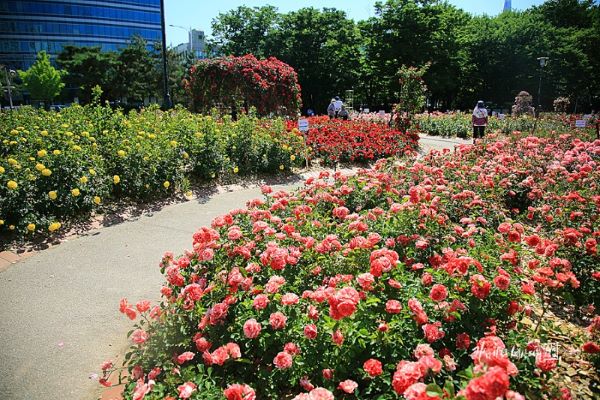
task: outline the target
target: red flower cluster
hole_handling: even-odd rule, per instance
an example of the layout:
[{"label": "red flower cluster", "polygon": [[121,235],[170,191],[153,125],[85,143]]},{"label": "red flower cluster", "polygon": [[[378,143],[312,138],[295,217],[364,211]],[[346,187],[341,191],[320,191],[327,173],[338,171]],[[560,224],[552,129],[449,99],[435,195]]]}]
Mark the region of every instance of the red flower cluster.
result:
[{"label": "red flower cluster", "polygon": [[[372,160],[395,155],[402,155],[416,151],[418,144],[418,135],[411,133],[406,133],[390,128],[384,124],[360,119],[347,121],[336,119],[332,120],[326,117],[309,117],[309,130],[306,137],[306,142],[313,150],[316,156],[333,162],[344,161],[357,161]],[[297,128],[296,121],[288,121],[288,131]]]}]

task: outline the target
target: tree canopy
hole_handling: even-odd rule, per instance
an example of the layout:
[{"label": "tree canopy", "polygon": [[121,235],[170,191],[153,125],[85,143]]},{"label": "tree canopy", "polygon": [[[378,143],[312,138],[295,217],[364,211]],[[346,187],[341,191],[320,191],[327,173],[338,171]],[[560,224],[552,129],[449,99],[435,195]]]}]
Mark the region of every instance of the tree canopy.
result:
[{"label": "tree canopy", "polygon": [[218,15],[213,21],[214,49],[224,55],[254,54],[260,57],[276,56],[296,69],[303,91],[303,104],[321,111],[332,96],[341,95],[348,89],[354,89],[355,101],[369,106],[390,106],[396,101],[399,90],[398,71],[401,65],[421,66],[431,63],[424,78],[429,90],[427,96],[431,105],[441,108],[470,108],[479,99],[507,108],[522,89],[536,94],[540,70],[537,58],[545,55],[551,59],[543,71],[542,103],[545,109],[551,109],[553,100],[560,96],[571,97],[571,107],[600,107],[600,6],[590,0],[549,0],[539,6],[520,11],[503,12],[495,16],[474,16],[444,1],[436,0],[388,0],[376,3],[373,17],[355,23],[341,10],[305,8],[282,14],[272,7],[241,7]]},{"label": "tree canopy", "polygon": [[41,101],[50,102],[59,95],[62,89],[66,85],[62,82],[62,78],[65,73],[55,68],[51,65],[49,56],[44,50],[37,54],[36,62],[26,71],[19,71],[19,75],[23,83],[24,88],[28,91],[32,99]]}]

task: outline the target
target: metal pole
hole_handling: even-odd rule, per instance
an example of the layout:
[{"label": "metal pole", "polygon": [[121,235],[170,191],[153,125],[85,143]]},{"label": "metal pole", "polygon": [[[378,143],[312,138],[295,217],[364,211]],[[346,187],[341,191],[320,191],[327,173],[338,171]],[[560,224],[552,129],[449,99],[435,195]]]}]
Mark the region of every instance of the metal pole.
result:
[{"label": "metal pole", "polygon": [[164,108],[169,109],[172,107],[171,99],[169,91],[168,82],[167,56],[166,38],[165,15],[164,0],[160,0],[161,12],[161,18],[162,40],[162,48],[163,70],[164,98],[163,105]]},{"label": "metal pole", "polygon": [[538,116],[538,118],[541,112],[541,91],[542,79],[543,67],[541,64],[540,67],[539,81],[538,90],[538,108],[537,112]]},{"label": "metal pole", "polygon": [[13,104],[12,96],[11,85],[9,78],[10,70],[4,70],[6,71],[6,75],[7,87],[9,99],[10,109],[12,110],[14,109]]}]

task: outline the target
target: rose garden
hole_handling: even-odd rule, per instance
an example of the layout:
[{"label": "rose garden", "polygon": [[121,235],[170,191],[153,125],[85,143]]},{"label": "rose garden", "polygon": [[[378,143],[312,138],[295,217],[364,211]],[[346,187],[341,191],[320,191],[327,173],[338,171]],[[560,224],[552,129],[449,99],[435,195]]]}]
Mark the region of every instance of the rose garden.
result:
[{"label": "rose garden", "polygon": [[[127,349],[116,359],[108,354],[93,376],[98,387],[113,389],[109,397],[130,400],[220,399],[237,400],[270,399],[368,399],[449,400],[592,399],[600,396],[600,144],[597,115],[561,112],[534,113],[513,109],[512,115],[490,116],[485,138],[472,141],[471,115],[458,112],[422,112],[427,90],[423,77],[427,68],[400,68],[398,99],[391,113],[352,113],[348,120],[323,115],[300,117],[307,130],[298,125],[303,95],[295,69],[274,57],[263,59],[248,55],[201,60],[192,66],[184,83],[190,106],[163,110],[157,105],[127,112],[101,102],[101,90],[90,103],[53,111],[28,107],[0,113],[0,247],[16,251],[34,244],[76,240],[82,226],[125,205],[148,207],[186,201],[210,187],[240,184],[260,187],[262,196],[238,205],[189,236],[189,248],[161,248],[162,255],[151,268],[163,274],[163,283],[155,287],[153,300],[132,296],[108,298],[129,326]],[[281,190],[265,182],[302,177],[298,188]],[[423,140],[442,140],[443,151],[432,150]]]},{"label": "rose garden", "polygon": [[[235,121],[220,114],[193,114],[181,108],[168,112],[152,109],[124,114],[99,105],[72,107],[61,112],[26,110],[3,114],[1,228],[6,240],[29,240],[34,236],[53,235],[118,199],[145,201],[187,192],[196,181],[260,173],[286,173],[303,165],[306,157],[334,167],[341,162],[362,163],[363,168],[349,175],[326,169],[305,181],[302,188],[290,192],[261,187],[264,195],[198,229],[190,249],[166,251],[159,265],[165,279],[159,303],[124,298],[115,306],[135,324],[129,335],[132,344],[122,367],[109,360],[101,366],[100,384],[110,387],[122,379],[124,399],[226,398],[231,399],[275,398],[306,399],[360,398],[453,399],[536,398],[540,392],[551,398],[581,398],[597,394],[600,341],[600,317],[593,315],[600,301],[598,234],[600,144],[590,129],[573,129],[568,116],[547,115],[534,136],[526,131],[530,116],[492,122],[498,125],[484,142],[417,157],[418,134],[434,123],[457,124],[455,115],[422,116],[404,133],[376,119],[330,120],[326,117],[311,117],[307,134],[298,131],[295,119],[260,117],[268,111],[292,116],[299,89],[292,71],[270,59],[287,83],[254,82],[265,90],[291,90],[291,102],[283,111],[268,107],[250,110]],[[588,379],[572,384],[573,361],[589,372]],[[190,81],[190,91],[201,99],[203,81]],[[558,338],[555,332],[564,324],[570,327]],[[269,105],[257,95],[252,101]],[[521,123],[524,131],[510,128]],[[445,134],[442,127],[430,133]]]}]

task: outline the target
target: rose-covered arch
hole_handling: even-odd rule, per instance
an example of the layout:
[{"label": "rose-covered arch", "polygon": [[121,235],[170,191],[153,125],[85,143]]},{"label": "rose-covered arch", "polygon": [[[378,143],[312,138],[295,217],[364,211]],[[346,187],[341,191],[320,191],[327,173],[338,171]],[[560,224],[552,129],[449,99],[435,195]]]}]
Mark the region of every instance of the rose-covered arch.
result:
[{"label": "rose-covered arch", "polygon": [[301,105],[301,91],[296,73],[291,66],[273,57],[259,61],[253,54],[239,57],[231,56],[201,60],[190,69],[190,77],[185,83],[186,90],[191,97],[192,109],[199,112],[205,112],[216,106],[231,107],[234,112],[242,108],[247,111],[249,107],[254,107],[259,115],[275,115],[296,116]]}]

